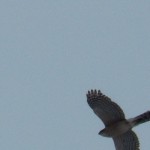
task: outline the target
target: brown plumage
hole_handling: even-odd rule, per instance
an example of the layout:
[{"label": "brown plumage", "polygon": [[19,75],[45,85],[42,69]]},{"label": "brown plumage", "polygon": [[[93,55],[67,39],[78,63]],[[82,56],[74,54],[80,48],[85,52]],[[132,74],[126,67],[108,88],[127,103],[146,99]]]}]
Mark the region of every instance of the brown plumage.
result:
[{"label": "brown plumage", "polygon": [[139,150],[139,143],[138,139],[136,135],[132,130],[133,127],[145,122],[150,121],[150,111],[148,111],[136,117],[128,119],[125,118],[125,115],[122,109],[114,102],[108,97],[102,94],[100,90],[92,90],[87,92],[87,101],[89,105],[93,110],[96,115],[102,120],[105,125],[105,128],[99,132],[100,135],[113,138],[114,143],[116,148],[116,150]]}]

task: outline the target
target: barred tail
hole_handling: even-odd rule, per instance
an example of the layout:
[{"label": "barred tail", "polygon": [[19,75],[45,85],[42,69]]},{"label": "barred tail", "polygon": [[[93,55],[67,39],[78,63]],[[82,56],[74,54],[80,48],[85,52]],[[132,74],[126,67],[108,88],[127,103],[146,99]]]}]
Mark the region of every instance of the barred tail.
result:
[{"label": "barred tail", "polygon": [[148,111],[144,113],[136,117],[135,117],[133,121],[135,126],[141,124],[145,122],[150,121],[150,111]]}]

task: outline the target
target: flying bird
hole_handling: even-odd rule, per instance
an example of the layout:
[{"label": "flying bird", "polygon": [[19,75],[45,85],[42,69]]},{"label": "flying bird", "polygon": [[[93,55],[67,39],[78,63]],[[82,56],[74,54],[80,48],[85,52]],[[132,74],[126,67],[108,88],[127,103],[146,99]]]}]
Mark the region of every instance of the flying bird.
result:
[{"label": "flying bird", "polygon": [[140,115],[133,118],[127,119],[126,120],[125,115],[123,111],[120,107],[119,105],[118,105],[114,102],[108,97],[102,94],[100,90],[92,90],[87,92],[87,101],[89,105],[93,110],[96,115],[102,120],[105,126],[105,128],[100,131],[99,134],[105,137],[109,137],[113,139],[116,150],[140,150],[139,147],[139,141],[137,136],[133,130],[131,129],[134,127],[145,122],[150,121],[150,111],[148,111]]}]

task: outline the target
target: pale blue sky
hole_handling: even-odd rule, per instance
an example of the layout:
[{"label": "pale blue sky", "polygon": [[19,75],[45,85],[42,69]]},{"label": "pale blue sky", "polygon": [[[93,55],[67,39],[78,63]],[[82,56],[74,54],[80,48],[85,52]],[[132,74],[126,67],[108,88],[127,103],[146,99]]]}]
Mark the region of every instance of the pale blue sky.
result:
[{"label": "pale blue sky", "polygon": [[[1,0],[0,3],[0,149],[3,150],[109,150],[107,149],[115,150],[112,140],[98,135],[98,133],[104,126],[102,122],[94,114],[86,102],[86,92],[91,89],[100,89],[105,94],[121,105],[125,112],[127,117],[132,117],[150,109],[150,9],[150,1],[130,0],[123,1],[89,0],[32,0],[28,1],[18,0]],[[150,145],[149,141],[150,137],[150,123],[139,126],[134,129],[139,137],[141,145],[141,150],[149,150]]]}]

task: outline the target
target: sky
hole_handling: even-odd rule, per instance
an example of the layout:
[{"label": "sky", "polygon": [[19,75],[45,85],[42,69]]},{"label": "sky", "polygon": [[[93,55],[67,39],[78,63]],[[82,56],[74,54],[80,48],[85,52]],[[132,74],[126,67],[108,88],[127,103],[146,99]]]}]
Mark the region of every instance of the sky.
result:
[{"label": "sky", "polygon": [[[99,89],[106,95],[121,106],[125,113],[127,118],[133,117],[142,113],[150,109],[150,91],[150,1],[128,0],[124,1],[88,0],[32,0],[28,1],[18,0],[0,0],[0,87],[0,150],[61,150],[115,150],[112,139],[99,136],[98,132],[105,127],[101,120],[96,116],[88,105],[86,99],[86,94],[88,90],[95,89]],[[149,150],[150,145],[149,141],[150,137],[149,121],[133,129],[139,138],[141,150]]]}]

